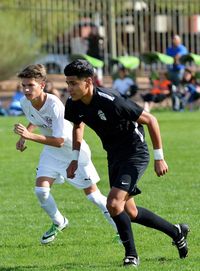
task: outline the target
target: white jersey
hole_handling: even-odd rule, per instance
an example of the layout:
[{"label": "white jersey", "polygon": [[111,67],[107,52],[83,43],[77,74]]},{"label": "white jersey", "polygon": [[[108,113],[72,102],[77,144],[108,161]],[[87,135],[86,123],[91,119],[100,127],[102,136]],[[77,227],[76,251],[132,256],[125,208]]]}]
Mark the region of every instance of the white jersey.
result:
[{"label": "white jersey", "polygon": [[[72,153],[72,131],[73,127],[71,123],[64,119],[64,106],[60,99],[54,95],[47,93],[47,98],[44,104],[40,110],[35,109],[32,105],[30,101],[23,97],[20,101],[23,111],[30,123],[38,126],[42,134],[46,136],[59,137],[64,138],[64,145],[60,148],[52,146],[45,145],[44,150],[45,153],[59,160],[66,161],[71,161]],[[82,140],[79,162],[84,164],[84,160],[89,160],[91,155],[90,150],[88,146],[84,140]]]}]

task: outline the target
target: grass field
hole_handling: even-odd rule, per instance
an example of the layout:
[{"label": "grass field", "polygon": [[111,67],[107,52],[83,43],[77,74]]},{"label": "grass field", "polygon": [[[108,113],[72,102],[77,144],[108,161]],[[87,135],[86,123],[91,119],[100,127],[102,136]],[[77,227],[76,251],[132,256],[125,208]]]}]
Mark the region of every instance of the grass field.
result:
[{"label": "grass field", "polygon": [[[122,246],[113,242],[114,233],[112,228],[104,219],[99,210],[86,200],[82,192],[75,189],[67,184],[54,186],[52,191],[60,209],[69,219],[71,225],[56,240],[53,244],[45,246],[40,245],[39,240],[43,232],[47,230],[51,223],[40,207],[34,194],[34,187],[35,171],[42,146],[31,142],[27,143],[28,149],[23,153],[17,152],[14,147],[18,137],[13,132],[13,124],[19,121],[26,125],[25,117],[1,117],[0,122],[0,222],[1,227],[0,234],[0,271],[41,271],[46,270],[50,271],[79,270],[109,271],[124,270],[122,266],[122,260],[124,256],[124,250]],[[200,238],[200,218],[199,214],[200,184],[200,168],[199,164],[200,144],[200,112],[184,112],[180,113],[168,112],[158,112],[154,114],[158,117],[161,127],[165,156],[169,166],[169,172],[165,177],[159,178],[154,173],[152,160],[145,174],[140,181],[139,185],[143,193],[135,199],[137,204],[153,210],[173,223],[187,222],[190,226],[191,232],[188,239],[189,247],[189,257],[184,260],[179,260],[176,248],[172,246],[170,238],[159,232],[137,225],[132,225],[139,256],[140,256],[141,264],[138,270],[145,271],[200,271],[200,254],[199,250]],[[93,160],[101,177],[100,188],[105,195],[108,191],[108,186],[105,153],[102,149],[100,141],[92,131],[86,129],[85,137],[92,148]],[[149,143],[149,149],[152,154],[152,148]],[[146,133],[148,143],[149,141],[148,133]]]}]

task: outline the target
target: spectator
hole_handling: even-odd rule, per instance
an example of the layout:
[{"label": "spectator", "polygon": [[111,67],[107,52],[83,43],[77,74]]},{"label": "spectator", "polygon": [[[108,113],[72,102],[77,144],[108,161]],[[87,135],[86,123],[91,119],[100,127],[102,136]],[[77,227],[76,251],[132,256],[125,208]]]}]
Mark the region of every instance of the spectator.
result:
[{"label": "spectator", "polygon": [[190,69],[186,69],[184,73],[183,79],[181,84],[184,89],[184,92],[183,103],[185,106],[189,106],[190,111],[192,111],[194,109],[194,105],[196,101],[200,98],[200,86],[197,84],[196,79],[194,74]]},{"label": "spectator", "polygon": [[[87,38],[88,46],[87,55],[88,55],[94,58],[101,60],[103,60],[103,39],[100,35],[97,26],[92,24],[90,32]],[[102,68],[96,68],[96,72],[98,79],[100,82],[100,84],[102,84],[101,82],[103,78],[103,72]]]},{"label": "spectator", "polygon": [[21,85],[22,84],[17,84],[16,90],[12,98],[12,100],[8,108],[8,114],[14,116],[16,116],[23,115],[23,111],[21,107],[20,101],[23,96],[24,96],[23,91]]},{"label": "spectator", "polygon": [[114,89],[120,93],[123,97],[128,98],[129,98],[135,95],[137,91],[138,88],[136,84],[133,80],[128,74],[126,69],[123,66],[119,68],[119,77],[114,80],[113,85],[113,89]]},{"label": "spectator", "polygon": [[88,42],[86,38],[82,35],[80,26],[75,26],[71,37],[70,38],[70,51],[72,55],[81,54],[86,54],[88,49]]},{"label": "spectator", "polygon": [[99,34],[97,26],[93,25],[91,27],[91,31],[87,39],[88,41],[88,47],[87,54],[90,56],[98,59],[102,59],[102,50],[101,50],[103,42],[103,39]]},{"label": "spectator", "polygon": [[1,101],[0,102],[0,116],[6,116],[7,114],[6,110],[4,109]]},{"label": "spectator", "polygon": [[182,44],[180,36],[176,35],[174,35],[172,42],[172,46],[167,48],[166,54],[174,58],[174,62],[173,64],[168,66],[168,77],[171,82],[176,86],[178,86],[183,77],[185,66],[180,63],[180,57],[183,55],[187,54],[188,52],[187,48]]},{"label": "spectator", "polygon": [[152,87],[150,90],[150,92],[144,95],[141,95],[142,98],[144,102],[144,107],[145,111],[150,112],[154,104],[155,103],[159,103],[165,100],[170,95],[171,81],[168,80],[167,77],[166,73],[162,72],[159,73],[159,78],[152,81]]}]

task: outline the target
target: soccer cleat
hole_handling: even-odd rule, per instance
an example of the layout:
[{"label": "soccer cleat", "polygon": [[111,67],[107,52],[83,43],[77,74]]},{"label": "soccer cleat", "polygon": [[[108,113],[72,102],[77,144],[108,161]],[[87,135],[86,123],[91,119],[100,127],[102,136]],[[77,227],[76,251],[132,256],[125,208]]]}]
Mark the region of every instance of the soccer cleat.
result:
[{"label": "soccer cleat", "polygon": [[173,240],[172,244],[176,246],[178,250],[180,259],[181,258],[183,258],[187,257],[188,253],[188,248],[186,239],[188,234],[190,230],[188,225],[186,224],[176,224],[175,227],[177,228],[178,232],[178,238],[175,240]]},{"label": "soccer cleat", "polygon": [[61,225],[57,225],[53,223],[50,229],[42,236],[41,241],[42,244],[47,244],[53,241],[58,233],[65,229],[68,225],[68,219],[66,218],[64,218],[64,223]]},{"label": "soccer cleat", "polygon": [[139,265],[139,257],[131,256],[126,256],[124,259],[124,263],[122,264],[126,267],[130,267],[129,266],[131,267],[132,266],[137,268]]},{"label": "soccer cleat", "polygon": [[122,244],[122,242],[118,233],[117,232],[113,239],[114,244],[115,243]]}]

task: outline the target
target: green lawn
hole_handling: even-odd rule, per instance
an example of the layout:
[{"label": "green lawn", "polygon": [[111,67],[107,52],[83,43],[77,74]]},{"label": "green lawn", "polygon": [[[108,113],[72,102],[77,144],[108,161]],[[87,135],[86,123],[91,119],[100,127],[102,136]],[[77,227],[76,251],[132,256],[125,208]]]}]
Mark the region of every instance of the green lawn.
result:
[{"label": "green lawn", "polygon": [[[114,233],[112,228],[104,219],[100,211],[87,200],[81,191],[76,190],[67,184],[54,186],[52,191],[60,209],[69,218],[70,226],[56,240],[53,244],[45,246],[40,245],[39,240],[44,231],[50,226],[50,221],[40,207],[34,194],[34,187],[35,171],[42,146],[28,141],[28,149],[23,153],[17,152],[14,147],[18,137],[13,132],[13,124],[19,121],[26,124],[25,117],[0,117],[0,124],[0,221],[1,225],[0,236],[0,271],[41,271],[46,270],[50,271],[79,270],[111,271],[124,270],[121,266],[124,255],[124,248],[113,241]],[[137,225],[132,226],[141,263],[139,270],[150,271],[179,271],[200,270],[200,255],[199,251],[200,235],[199,221],[200,175],[199,157],[200,153],[200,112],[160,112],[155,113],[159,120],[161,127],[165,156],[169,166],[169,172],[165,177],[159,178],[154,173],[152,160],[145,174],[140,181],[139,185],[143,193],[136,198],[137,204],[150,209],[173,223],[187,222],[191,229],[188,240],[189,246],[189,257],[184,260],[179,260],[176,248],[172,246],[169,238],[160,232]],[[100,188],[103,193],[107,194],[109,190],[107,176],[106,157],[99,140],[91,130],[86,129],[85,137],[92,148],[93,160],[101,177]],[[152,148],[149,143],[149,148],[152,154]],[[149,142],[149,137],[147,132],[147,141]]]}]

